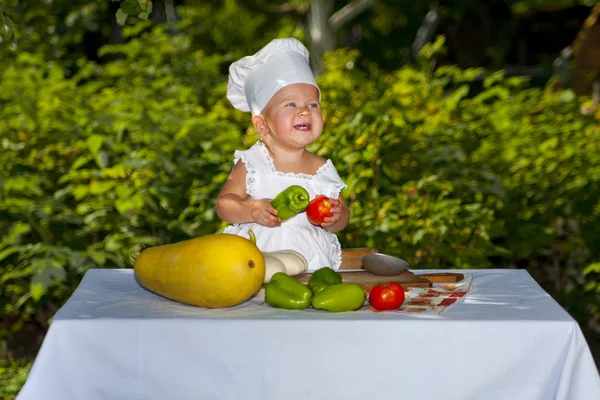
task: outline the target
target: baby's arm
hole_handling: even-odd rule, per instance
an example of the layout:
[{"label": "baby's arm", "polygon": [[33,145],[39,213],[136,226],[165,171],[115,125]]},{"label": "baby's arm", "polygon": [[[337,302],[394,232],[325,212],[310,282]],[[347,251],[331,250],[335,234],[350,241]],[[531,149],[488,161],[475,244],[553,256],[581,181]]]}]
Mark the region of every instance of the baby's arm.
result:
[{"label": "baby's arm", "polygon": [[269,199],[253,200],[246,193],[246,168],[242,161],[238,161],[235,165],[228,179],[222,188],[217,198],[216,207],[217,215],[222,219],[233,224],[249,222],[255,222],[263,225],[272,227],[280,225],[281,221],[277,216],[277,211],[271,205]]},{"label": "baby's arm", "polygon": [[337,232],[343,230],[347,226],[349,221],[350,213],[349,209],[344,200],[341,194],[340,194],[337,200],[331,198],[329,199],[333,206],[331,209],[333,216],[324,218],[324,221],[321,226],[331,232]]}]

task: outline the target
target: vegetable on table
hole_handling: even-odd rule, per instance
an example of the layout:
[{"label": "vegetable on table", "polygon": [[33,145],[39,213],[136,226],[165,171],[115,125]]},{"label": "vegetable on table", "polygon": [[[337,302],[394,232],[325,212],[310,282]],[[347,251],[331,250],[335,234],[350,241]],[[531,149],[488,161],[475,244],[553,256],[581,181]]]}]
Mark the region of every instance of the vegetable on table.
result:
[{"label": "vegetable on table", "polygon": [[405,292],[401,285],[395,282],[391,282],[385,284],[377,285],[372,288],[369,294],[369,302],[372,307],[377,310],[394,310],[399,308],[403,303],[405,299]]},{"label": "vegetable on table", "polygon": [[265,303],[274,307],[292,310],[300,310],[308,308],[311,303],[312,292],[307,286],[284,273],[278,272],[272,276],[270,282],[265,285]]},{"label": "vegetable on table", "polygon": [[282,222],[287,220],[304,211],[308,205],[310,200],[309,194],[305,188],[297,185],[292,185],[282,191],[271,200],[271,204],[278,212],[278,216]]},{"label": "vegetable on table", "polygon": [[327,196],[320,195],[311,200],[306,209],[307,218],[312,224],[317,225],[321,225],[324,221],[324,219],[333,215],[330,208],[334,207]]},{"label": "vegetable on table", "polygon": [[320,309],[332,312],[342,312],[358,310],[363,306],[366,298],[366,294],[360,285],[353,283],[341,283],[328,286],[317,294],[312,297],[311,304],[316,309]]},{"label": "vegetable on table", "polygon": [[328,267],[323,267],[313,272],[310,277],[308,281],[308,286],[315,295],[322,291],[328,286],[342,283],[342,278],[341,274]]},{"label": "vegetable on table", "polygon": [[265,259],[266,270],[264,283],[268,283],[273,275],[278,272],[283,272],[290,276],[295,276],[304,273],[308,268],[308,262],[302,254],[293,250],[278,250],[280,251],[267,252],[263,252]]},{"label": "vegetable on table", "polygon": [[305,257],[300,253],[293,250],[287,249],[273,252],[266,253],[279,259],[283,262],[286,268],[286,271],[289,276],[294,276],[299,275],[305,272],[308,268],[308,263]]},{"label": "vegetable on table", "polygon": [[287,274],[287,270],[285,265],[279,258],[275,257],[263,252],[265,260],[265,272],[264,283],[270,282],[271,278],[277,273],[282,273]]},{"label": "vegetable on table", "polygon": [[265,262],[263,254],[256,245],[254,233],[250,231],[250,240],[240,236],[231,234],[213,234],[165,245],[147,248],[138,255],[134,264],[134,274],[139,284],[148,290],[171,300],[200,307],[219,308],[234,306],[245,301],[257,293],[263,283],[265,275]]}]

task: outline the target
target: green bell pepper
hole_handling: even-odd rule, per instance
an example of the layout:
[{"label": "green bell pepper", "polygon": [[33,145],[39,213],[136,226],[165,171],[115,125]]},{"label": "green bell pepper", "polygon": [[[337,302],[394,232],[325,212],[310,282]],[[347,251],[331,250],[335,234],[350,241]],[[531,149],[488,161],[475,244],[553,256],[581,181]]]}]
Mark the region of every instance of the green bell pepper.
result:
[{"label": "green bell pepper", "polygon": [[282,191],[271,201],[271,205],[278,211],[278,216],[282,222],[287,220],[292,217],[305,210],[309,204],[310,198],[309,194],[305,188],[297,185],[292,185]]},{"label": "green bell pepper", "polygon": [[363,306],[366,298],[366,294],[360,285],[353,283],[342,283],[328,286],[312,298],[312,306],[316,309],[326,310],[332,312],[342,312],[358,310]]},{"label": "green bell pepper", "polygon": [[269,282],[265,286],[265,303],[274,307],[293,310],[298,310],[305,309],[310,306],[310,302],[312,295],[311,290],[305,285],[282,272],[276,272],[271,278]]},{"label": "green bell pepper", "polygon": [[342,283],[342,278],[341,274],[327,267],[323,267],[313,272],[310,277],[308,282],[308,286],[311,290],[314,295],[318,294],[320,292],[327,287],[331,285],[338,284]]}]

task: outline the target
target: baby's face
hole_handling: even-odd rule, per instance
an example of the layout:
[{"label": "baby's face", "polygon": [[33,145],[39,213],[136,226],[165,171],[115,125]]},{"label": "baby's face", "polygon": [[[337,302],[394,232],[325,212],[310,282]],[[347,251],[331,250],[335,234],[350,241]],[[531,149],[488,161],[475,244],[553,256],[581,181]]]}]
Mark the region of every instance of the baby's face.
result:
[{"label": "baby's face", "polygon": [[292,145],[296,147],[305,147],[318,139],[322,132],[323,128],[323,120],[319,98],[319,91],[315,86],[308,84],[292,84],[281,89],[271,98],[262,113],[268,124],[272,134],[273,139],[282,141],[282,144]]}]

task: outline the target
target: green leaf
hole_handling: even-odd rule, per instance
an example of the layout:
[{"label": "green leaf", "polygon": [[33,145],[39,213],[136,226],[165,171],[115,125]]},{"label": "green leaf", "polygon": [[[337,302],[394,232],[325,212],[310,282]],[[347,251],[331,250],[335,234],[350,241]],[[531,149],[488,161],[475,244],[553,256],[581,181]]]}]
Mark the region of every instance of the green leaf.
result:
[{"label": "green leaf", "polygon": [[585,268],[584,269],[582,273],[584,276],[589,275],[593,273],[600,273],[600,262],[598,263],[594,263],[590,264]]},{"label": "green leaf", "polygon": [[87,155],[83,155],[83,156],[78,157],[73,163],[71,167],[72,170],[75,170],[85,165],[89,162],[92,161],[94,157],[92,156]]},{"label": "green leaf", "polygon": [[565,90],[560,93],[560,101],[566,103],[571,102],[576,99],[576,97],[575,93],[571,90]]},{"label": "green leaf", "polygon": [[134,191],[135,190],[126,184],[120,184],[114,188],[117,195],[120,199],[125,199],[129,197]]},{"label": "green leaf", "polygon": [[90,187],[90,194],[95,195],[101,195],[106,193],[110,191],[114,188],[116,182],[112,181],[97,181],[91,183],[89,189]]},{"label": "green leaf", "polygon": [[84,217],[83,221],[86,225],[91,226],[97,226],[103,222],[104,218],[108,213],[107,210],[98,210]]},{"label": "green leaf", "polygon": [[86,144],[88,148],[92,154],[97,155],[104,142],[104,137],[99,135],[92,135],[86,140]]},{"label": "green leaf", "polygon": [[139,0],[125,0],[121,2],[120,10],[122,10],[124,14],[131,15],[136,15],[139,13],[143,11],[142,7],[140,4]]},{"label": "green leaf", "polygon": [[78,251],[71,251],[70,254],[70,262],[73,268],[77,269],[81,269],[84,265],[88,259],[85,253]]},{"label": "green leaf", "polygon": [[102,266],[106,263],[106,253],[101,251],[88,250],[87,254],[97,265]]},{"label": "green leaf", "polygon": [[37,301],[46,293],[53,279],[56,279],[63,282],[66,277],[66,273],[63,267],[55,260],[43,259],[37,258],[32,260],[32,268],[35,274],[32,279],[30,287],[34,300]]},{"label": "green leaf", "polygon": [[64,201],[62,200],[68,196],[68,195],[72,193],[73,189],[73,185],[70,185],[66,187],[58,190],[54,193],[54,194],[53,198],[58,201]]},{"label": "green leaf", "polygon": [[124,13],[122,9],[118,9],[116,13],[116,20],[118,24],[122,26],[125,25],[126,22],[128,17],[128,14]]},{"label": "green leaf", "polygon": [[100,151],[97,155],[96,160],[96,164],[97,164],[99,168],[107,168],[109,164],[109,153],[106,151]]},{"label": "green leaf", "polygon": [[131,213],[139,212],[143,208],[144,204],[143,196],[138,195],[129,198],[123,199],[119,199],[115,201],[115,207],[120,214],[126,217],[130,217]]},{"label": "green leaf", "polygon": [[28,224],[20,221],[16,221],[10,229],[8,235],[3,238],[2,243],[5,244],[9,244],[14,245],[18,244],[21,240],[22,236],[30,232],[32,227]]},{"label": "green leaf", "polygon": [[47,289],[42,281],[33,281],[30,285],[30,291],[34,300],[36,301],[40,300],[42,296],[46,293]]},{"label": "green leaf", "polygon": [[412,239],[412,243],[415,244],[419,243],[423,238],[427,232],[425,229],[419,229],[414,235]]},{"label": "green leaf", "polygon": [[146,20],[148,19],[153,9],[153,5],[152,1],[147,1],[147,3],[145,5],[145,10],[141,11],[137,16],[138,16],[138,18]]},{"label": "green leaf", "polygon": [[77,185],[73,190],[73,195],[75,199],[79,201],[80,200],[87,196],[90,191],[90,187],[86,185]]},{"label": "green leaf", "polygon": [[21,250],[17,247],[10,247],[0,251],[0,261],[4,260],[6,258],[11,255],[15,253],[19,253],[20,251]]},{"label": "green leaf", "polygon": [[16,28],[14,23],[11,19],[10,17],[3,13],[0,13],[0,22],[2,25],[0,31],[2,34],[0,36],[4,36],[10,39],[12,39],[14,35],[15,37],[16,32]]},{"label": "green leaf", "polygon": [[4,284],[6,282],[17,279],[28,277],[31,273],[31,268],[24,268],[22,269],[15,270],[4,274],[1,276],[0,283]]}]

